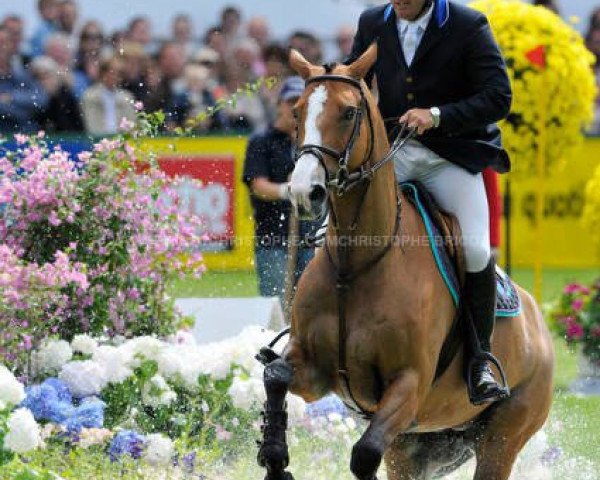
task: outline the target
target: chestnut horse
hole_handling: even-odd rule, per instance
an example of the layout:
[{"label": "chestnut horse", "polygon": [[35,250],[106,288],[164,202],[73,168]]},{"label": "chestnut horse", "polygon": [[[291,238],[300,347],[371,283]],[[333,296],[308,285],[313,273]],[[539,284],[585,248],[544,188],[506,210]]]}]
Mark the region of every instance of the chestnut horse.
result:
[{"label": "chestnut horse", "polygon": [[[389,480],[428,479],[445,475],[474,455],[477,461],[474,480],[507,480],[519,451],[546,420],[552,400],[554,356],[551,337],[533,296],[517,286],[522,308],[517,318],[497,318],[492,350],[505,367],[512,395],[498,403],[476,406],[470,403],[463,373],[463,353],[461,348],[442,375],[436,379],[436,369],[443,344],[450,331],[457,310],[436,265],[430,248],[417,241],[391,242],[391,238],[428,238],[422,219],[397,186],[392,162],[382,163],[390,148],[383,120],[363,79],[376,60],[377,46],[373,45],[352,65],[314,66],[294,50],[290,55],[291,66],[308,82],[304,93],[295,106],[300,154],[289,185],[293,204],[301,211],[320,216],[329,201],[331,216],[326,236],[327,249],[320,249],[301,277],[294,300],[290,338],[280,358],[272,356],[265,369],[266,402],[262,441],[257,460],[267,469],[267,480],[291,479],[285,433],[286,424],[285,397],[288,391],[312,402],[333,391],[348,404],[370,414],[369,426],[352,450],[350,469],[359,480],[373,480],[384,457]],[[340,287],[340,265],[346,265],[347,282]],[[360,239],[378,239],[382,241],[365,242]]]}]

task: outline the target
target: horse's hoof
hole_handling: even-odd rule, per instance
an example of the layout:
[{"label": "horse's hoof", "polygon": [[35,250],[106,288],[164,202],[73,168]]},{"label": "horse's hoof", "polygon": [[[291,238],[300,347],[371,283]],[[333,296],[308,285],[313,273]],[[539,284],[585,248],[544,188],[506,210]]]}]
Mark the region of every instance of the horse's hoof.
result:
[{"label": "horse's hoof", "polygon": [[[282,471],[289,465],[289,457],[287,445],[282,442],[263,442],[260,447],[257,457],[258,464],[262,467],[277,471],[277,470]],[[282,480],[285,480],[282,476]]]},{"label": "horse's hoof", "polygon": [[293,475],[289,472],[283,471],[284,472],[279,472],[275,473],[271,472],[267,473],[264,480],[294,480],[294,479]]}]

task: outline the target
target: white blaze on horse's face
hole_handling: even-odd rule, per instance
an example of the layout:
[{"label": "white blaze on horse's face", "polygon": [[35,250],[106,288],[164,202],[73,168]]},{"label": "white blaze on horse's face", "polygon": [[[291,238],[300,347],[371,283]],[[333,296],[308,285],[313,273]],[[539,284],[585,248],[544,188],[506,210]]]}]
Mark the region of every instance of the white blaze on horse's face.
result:
[{"label": "white blaze on horse's face", "polygon": [[[291,201],[296,207],[300,216],[313,218],[322,216],[326,206],[326,172],[316,156],[310,153],[305,153],[299,157],[291,177],[290,185]],[[319,127],[319,123],[327,98],[327,90],[324,85],[320,85],[309,95],[307,113],[304,128],[304,144],[322,145],[322,136]]]}]

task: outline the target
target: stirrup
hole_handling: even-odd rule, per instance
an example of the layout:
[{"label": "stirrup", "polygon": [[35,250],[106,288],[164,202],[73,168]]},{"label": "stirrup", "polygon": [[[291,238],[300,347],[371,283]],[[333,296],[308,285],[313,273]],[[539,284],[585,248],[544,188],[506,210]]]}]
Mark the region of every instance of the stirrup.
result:
[{"label": "stirrup", "polygon": [[[492,353],[482,351],[474,355],[469,362],[467,372],[467,385],[469,398],[471,403],[476,406],[481,404],[499,401],[508,398],[511,394],[504,370],[499,361]],[[501,380],[501,384],[497,382],[497,388],[495,388],[483,395],[475,395],[474,390],[474,386],[472,382],[472,374],[475,364],[481,361],[490,362],[499,372]]]}]

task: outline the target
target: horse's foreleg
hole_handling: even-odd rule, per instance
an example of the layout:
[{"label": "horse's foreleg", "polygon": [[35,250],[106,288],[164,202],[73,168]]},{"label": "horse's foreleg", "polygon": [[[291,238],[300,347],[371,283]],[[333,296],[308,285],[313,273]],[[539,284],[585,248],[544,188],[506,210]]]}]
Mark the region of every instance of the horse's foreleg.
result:
[{"label": "horse's foreleg", "polygon": [[267,397],[263,414],[264,418],[264,424],[262,428],[263,436],[257,457],[259,465],[267,469],[265,480],[293,480],[291,473],[284,471],[289,462],[288,448],[286,442],[287,414],[285,400],[291,382],[293,378],[293,370],[291,365],[281,357],[266,365],[264,372],[264,383]]},{"label": "horse's foreleg", "polygon": [[384,453],[398,435],[407,430],[414,421],[417,410],[417,392],[418,380],[415,372],[403,372],[387,389],[369,426],[363,435],[353,448],[351,460],[351,471],[360,480],[375,480],[377,471],[381,462]]}]

